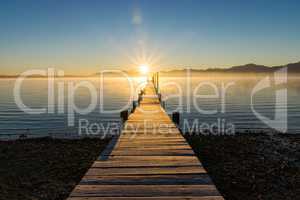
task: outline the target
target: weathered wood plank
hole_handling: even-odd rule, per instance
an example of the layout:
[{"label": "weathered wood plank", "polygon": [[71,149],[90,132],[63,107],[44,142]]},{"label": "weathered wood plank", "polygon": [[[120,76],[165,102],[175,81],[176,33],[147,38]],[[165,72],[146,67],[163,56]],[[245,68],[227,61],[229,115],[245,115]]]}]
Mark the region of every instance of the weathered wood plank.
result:
[{"label": "weathered wood plank", "polygon": [[182,145],[187,146],[187,143],[183,141],[157,141],[153,140],[138,142],[140,141],[133,141],[135,140],[131,141],[130,140],[128,141],[120,141],[118,144],[118,146],[124,146],[129,145],[136,146],[134,145],[139,146],[147,146],[147,145],[151,146],[155,145],[154,146],[173,145]]},{"label": "weathered wood plank", "polygon": [[79,196],[86,197],[90,196],[107,197],[152,197],[159,196],[157,197],[168,196],[216,196],[220,195],[214,185],[160,185],[159,187],[156,185],[77,185],[77,186],[72,193],[70,197],[81,197]]},{"label": "weathered wood plank", "polygon": [[[136,166],[134,167],[147,166],[190,166],[188,165],[202,166],[198,159],[193,156],[163,156],[164,157],[159,156],[160,159],[154,158],[158,156],[111,156],[110,159],[104,162],[102,161],[97,161],[91,166],[94,167],[113,167],[117,166],[122,167],[131,167]],[[181,160],[179,159],[183,157],[185,158]]]},{"label": "weathered wood plank", "polygon": [[[193,162],[199,163],[199,161],[197,157],[193,156],[163,156],[165,157],[159,156],[111,156],[110,159],[112,161],[117,161],[115,160],[124,161],[144,161],[153,161],[157,162],[164,161],[169,161],[171,162],[176,161],[188,163]],[[106,162],[108,162],[107,160]]]},{"label": "weathered wood plank", "polygon": [[181,145],[176,145],[172,146],[148,146],[150,147],[144,146],[136,146],[122,147],[118,147],[114,149],[117,150],[145,150],[149,150],[147,151],[156,150],[162,150],[160,151],[167,150],[187,150],[194,151],[189,148]]},{"label": "weathered wood plank", "polygon": [[206,173],[206,171],[203,167],[193,166],[167,166],[151,167],[147,166],[147,167],[127,167],[99,168],[91,168],[87,171],[86,175],[107,175],[105,176],[114,175],[136,175],[140,174],[144,175],[149,174],[197,174]]},{"label": "weathered wood plank", "polygon": [[199,197],[193,196],[195,197],[189,196],[178,196],[168,197],[164,196],[166,197],[72,197],[68,199],[71,200],[223,200],[223,197],[221,196],[203,196]]},{"label": "weathered wood plank", "polygon": [[181,138],[179,138],[171,139],[166,137],[163,139],[164,138],[158,139],[156,139],[154,135],[154,137],[150,136],[149,137],[148,139],[130,138],[124,138],[124,139],[121,137],[120,143],[124,143],[128,142],[133,143],[159,143],[157,142],[164,143],[175,143],[175,142],[187,144],[185,140]]},{"label": "weathered wood plank", "polygon": [[194,152],[192,150],[188,149],[149,149],[125,148],[120,148],[116,149],[110,154],[107,155],[118,156],[175,156],[179,155],[183,156],[187,155],[188,156],[194,156]]},{"label": "weathered wood plank", "polygon": [[119,185],[123,184],[128,185],[139,185],[137,184],[146,185],[175,185],[206,184],[213,184],[208,174],[191,174],[193,175],[187,174],[178,174],[174,175],[148,175],[116,176],[84,176],[80,183],[81,185],[84,184],[90,184],[94,185],[98,184],[105,185]]},{"label": "weathered wood plank", "polygon": [[[163,143],[158,144],[154,144],[148,143],[150,144],[132,144],[131,147],[137,147],[141,146],[146,147],[160,147],[158,146],[163,145],[167,147],[168,146],[174,146],[172,145],[181,146],[183,148],[185,148],[189,146],[186,144],[173,143],[169,143],[165,144],[167,143],[161,144]],[[129,143],[125,144],[123,143],[117,146],[120,147],[125,148],[130,147],[130,144]]]},{"label": "weathered wood plank", "polygon": [[185,140],[181,137],[183,136],[171,136],[167,137],[163,136],[156,136],[150,137],[152,136],[135,135],[137,136],[133,138],[131,136],[127,135],[122,135],[121,137],[122,141],[127,141],[138,140],[142,141],[143,140],[166,140],[170,141],[175,140],[181,139],[179,140]]}]

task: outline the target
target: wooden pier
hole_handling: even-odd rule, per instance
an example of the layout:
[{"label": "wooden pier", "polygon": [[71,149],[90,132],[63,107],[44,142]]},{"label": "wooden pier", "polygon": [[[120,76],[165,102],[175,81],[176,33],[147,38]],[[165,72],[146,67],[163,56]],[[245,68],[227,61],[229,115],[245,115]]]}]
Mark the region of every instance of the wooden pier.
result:
[{"label": "wooden pier", "polygon": [[112,152],[107,155],[108,160],[97,160],[87,172],[80,182],[71,193],[68,200],[111,200],[118,199],[129,200],[133,199],[138,200],[150,199],[177,200],[181,199],[202,200],[222,200],[223,198],[218,191],[204,168],[202,166],[189,145],[183,137],[178,129],[161,106],[156,90],[153,83],[149,82],[145,88],[143,96],[139,106],[135,110],[129,117],[124,126],[122,133],[115,146]]}]

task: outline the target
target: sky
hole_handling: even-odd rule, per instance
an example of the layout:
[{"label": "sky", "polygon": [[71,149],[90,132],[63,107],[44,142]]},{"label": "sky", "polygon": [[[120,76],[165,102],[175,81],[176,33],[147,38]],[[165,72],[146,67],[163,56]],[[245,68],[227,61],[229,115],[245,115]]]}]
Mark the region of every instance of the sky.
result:
[{"label": "sky", "polygon": [[187,0],[146,0],[142,1],[134,0],[114,0],[109,1],[101,0],[0,0],[0,74],[17,74],[30,69],[44,69],[48,67],[53,67],[63,70],[69,74],[89,74],[105,69],[123,69],[134,68],[142,64],[148,64],[153,70],[189,67],[197,68],[226,67],[251,63],[263,64],[268,66],[285,64],[300,61],[300,1],[288,1],[255,0],[249,1],[221,0],[217,1]]}]

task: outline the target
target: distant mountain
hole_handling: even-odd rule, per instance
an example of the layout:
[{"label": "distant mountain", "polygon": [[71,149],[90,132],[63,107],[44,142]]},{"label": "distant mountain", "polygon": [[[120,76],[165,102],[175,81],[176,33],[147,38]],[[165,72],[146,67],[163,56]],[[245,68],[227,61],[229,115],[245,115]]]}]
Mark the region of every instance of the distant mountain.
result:
[{"label": "distant mountain", "polygon": [[262,65],[251,64],[247,64],[242,66],[235,66],[228,69],[227,71],[232,72],[253,72],[260,73],[260,72],[264,73],[269,72],[273,72],[278,69],[286,67],[288,68],[288,72],[293,73],[300,73],[300,62],[296,62],[298,63],[291,63],[286,65],[278,66],[274,66],[270,67]]},{"label": "distant mountain", "polygon": [[[293,73],[300,73],[300,62],[296,62],[298,63],[293,63],[285,65],[288,67],[288,72]],[[278,66],[281,67],[285,67],[283,66]]]},{"label": "distant mountain", "polygon": [[[235,66],[228,68],[211,68],[203,70],[204,69],[191,69],[192,74],[193,73],[268,73],[273,72],[281,68],[287,67],[289,73],[300,73],[300,62],[296,62],[298,63],[291,63],[286,65],[276,66],[272,66],[272,67],[261,65],[257,65],[252,63],[244,65],[239,66]],[[186,72],[187,69],[182,69],[180,70],[175,70],[165,71],[161,73],[166,74],[178,75]]]},{"label": "distant mountain", "polygon": [[[122,70],[118,71],[119,70],[115,71],[105,72],[106,77],[107,75],[110,76],[122,76],[122,72],[123,73],[129,76],[141,76],[141,73],[137,70]],[[101,72],[98,72],[92,75],[93,76],[100,76],[101,74]]]},{"label": "distant mountain", "polygon": [[[219,68],[197,69],[190,69],[191,74],[192,73],[268,73],[273,72],[281,68],[287,67],[288,69],[288,73],[300,73],[300,62],[296,62],[298,63],[291,63],[286,65],[274,66],[271,67],[267,66],[254,64],[252,63],[244,65],[239,66],[235,66],[228,68]],[[167,71],[161,71],[161,75],[166,76],[182,76],[182,74],[187,72],[187,68],[182,68],[184,69],[178,69]],[[140,72],[136,70],[132,70],[125,71],[121,71],[130,76],[141,76]],[[88,75],[65,75],[65,77],[82,77],[99,76],[100,74],[99,72],[94,74]],[[18,75],[0,75],[0,78],[14,78],[18,77]],[[109,72],[105,74],[111,76],[119,76],[122,74],[114,72]],[[43,76],[30,76],[30,78],[41,78],[45,76]]]},{"label": "distant mountain", "polygon": [[240,66],[235,66],[228,69],[225,71],[232,72],[257,72],[255,73],[264,72],[270,72],[274,70],[272,67],[268,67],[263,65],[258,65],[254,64],[250,63],[252,64],[248,64]]}]

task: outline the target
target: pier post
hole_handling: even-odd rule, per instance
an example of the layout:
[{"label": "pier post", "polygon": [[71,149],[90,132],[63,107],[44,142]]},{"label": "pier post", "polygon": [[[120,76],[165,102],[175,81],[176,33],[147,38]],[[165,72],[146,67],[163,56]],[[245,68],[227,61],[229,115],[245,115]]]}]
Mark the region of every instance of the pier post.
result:
[{"label": "pier post", "polygon": [[159,72],[157,72],[157,93],[161,92],[159,90]]},{"label": "pier post", "polygon": [[132,114],[135,110],[137,106],[137,101],[133,101],[132,104],[132,108],[131,112]]},{"label": "pier post", "polygon": [[120,115],[121,118],[123,122],[127,121],[128,119],[128,110],[125,110],[121,112]]},{"label": "pier post", "polygon": [[154,87],[156,83],[155,82],[155,74],[153,74],[152,76],[152,80]]},{"label": "pier post", "polygon": [[20,141],[21,140],[27,139],[27,135],[25,134],[21,134],[19,137]]},{"label": "pier post", "polygon": [[152,77],[152,80],[156,93],[159,93],[159,72],[155,72]]},{"label": "pier post", "polygon": [[141,91],[138,95],[138,105],[142,99],[142,96]]},{"label": "pier post", "polygon": [[172,115],[172,121],[177,125],[181,124],[180,123],[180,113],[178,112],[173,112]]},{"label": "pier post", "polygon": [[164,110],[166,107],[166,102],[165,101],[161,101],[161,104]]}]

